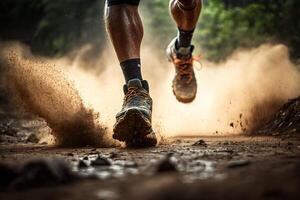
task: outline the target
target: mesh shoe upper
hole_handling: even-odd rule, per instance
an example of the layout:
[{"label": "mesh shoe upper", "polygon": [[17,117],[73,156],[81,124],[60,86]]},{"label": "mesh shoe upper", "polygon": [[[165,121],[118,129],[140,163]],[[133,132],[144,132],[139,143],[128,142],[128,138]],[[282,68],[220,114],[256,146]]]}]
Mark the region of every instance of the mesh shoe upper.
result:
[{"label": "mesh shoe upper", "polygon": [[141,81],[138,79],[133,79],[128,82],[128,84],[123,87],[125,95],[124,98],[122,109],[117,115],[116,117],[118,117],[124,114],[127,110],[132,109],[136,109],[143,113],[150,120],[151,120],[152,110],[152,100],[149,94],[148,84],[146,80]]}]

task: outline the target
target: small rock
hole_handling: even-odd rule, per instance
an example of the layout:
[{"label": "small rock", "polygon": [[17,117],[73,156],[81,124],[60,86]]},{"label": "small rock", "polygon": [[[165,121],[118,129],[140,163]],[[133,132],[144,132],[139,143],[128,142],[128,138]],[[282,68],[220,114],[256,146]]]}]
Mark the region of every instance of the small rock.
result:
[{"label": "small rock", "polygon": [[207,147],[207,143],[202,139],[201,139],[197,141],[191,146],[202,146]]},{"label": "small rock", "polygon": [[182,142],[181,139],[177,139],[176,141],[175,139],[175,143],[181,144],[180,143]]},{"label": "small rock", "polygon": [[111,164],[111,162],[106,158],[99,156],[98,157],[90,163],[92,164],[90,165],[95,166],[110,166]]},{"label": "small rock", "polygon": [[89,160],[89,158],[90,157],[86,156],[82,159],[85,160]]},{"label": "small rock", "polygon": [[118,155],[117,153],[113,152],[111,153],[110,153],[109,157],[112,159],[116,158]]},{"label": "small rock", "polygon": [[74,156],[74,154],[72,153],[68,153],[67,156]]},{"label": "small rock", "polygon": [[38,143],[39,141],[39,139],[36,134],[32,133],[34,134],[30,134],[27,139],[26,141],[32,143]]},{"label": "small rock", "polygon": [[230,124],[231,127],[234,127],[234,123],[232,121]]},{"label": "small rock", "polygon": [[82,160],[80,160],[78,164],[78,168],[82,168],[81,169],[89,167],[88,166],[88,164]]},{"label": "small rock", "polygon": [[129,162],[125,162],[124,165],[126,167],[133,168],[137,168],[138,166],[138,164],[137,163],[132,161],[127,161]]},{"label": "small rock", "polygon": [[176,166],[175,165],[171,160],[172,154],[170,154],[166,155],[160,162],[159,160],[156,170],[157,173],[173,172],[177,172],[178,171]]},{"label": "small rock", "polygon": [[250,164],[251,162],[248,160],[233,160],[235,161],[230,161],[227,166],[229,168],[237,168],[246,166]]},{"label": "small rock", "polygon": [[62,184],[76,180],[75,179],[77,175],[73,174],[68,165],[64,161],[59,159],[53,160],[42,160],[33,160],[26,163],[21,167],[20,173],[17,179],[13,182],[13,186],[18,189],[32,188],[36,187],[47,186],[54,186],[58,184]]}]

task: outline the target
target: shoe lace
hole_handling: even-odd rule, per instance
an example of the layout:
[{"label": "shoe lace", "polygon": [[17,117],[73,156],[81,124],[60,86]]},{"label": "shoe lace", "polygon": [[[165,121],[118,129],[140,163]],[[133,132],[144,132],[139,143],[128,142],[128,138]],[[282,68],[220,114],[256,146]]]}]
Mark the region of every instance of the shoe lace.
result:
[{"label": "shoe lace", "polygon": [[129,101],[131,99],[135,96],[137,96],[137,95],[141,97],[146,98],[148,97],[148,93],[145,92],[141,89],[137,87],[130,87],[129,86],[128,91],[125,96],[124,99],[125,97],[125,102]]},{"label": "shoe lace", "polygon": [[[176,72],[180,75],[176,77],[178,79],[185,82],[187,84],[188,84],[192,81],[193,77],[193,67],[195,63],[195,62],[199,63],[201,67],[195,69],[200,70],[202,66],[200,60],[200,56],[192,56],[187,60],[176,58],[175,57],[173,61],[176,66],[178,71]],[[184,78],[185,77],[187,78]]]}]

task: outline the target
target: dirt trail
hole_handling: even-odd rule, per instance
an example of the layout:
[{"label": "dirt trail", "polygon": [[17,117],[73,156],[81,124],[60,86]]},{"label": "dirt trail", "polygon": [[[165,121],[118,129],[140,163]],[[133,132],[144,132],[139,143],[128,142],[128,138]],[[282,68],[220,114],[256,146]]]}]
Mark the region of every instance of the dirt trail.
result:
[{"label": "dirt trail", "polygon": [[[59,187],[47,187],[47,180],[41,181],[40,185],[46,184],[46,186],[29,188],[17,193],[13,191],[0,194],[1,199],[16,199],[25,196],[32,199],[47,198],[63,199],[67,197],[77,199],[85,198],[92,199],[167,199],[179,197],[175,199],[196,199],[205,194],[207,198],[223,199],[224,195],[233,199],[238,199],[244,196],[251,186],[251,194],[245,199],[254,199],[279,197],[284,198],[297,198],[299,194],[295,187],[299,186],[300,175],[298,171],[300,152],[300,142],[299,138],[284,139],[271,137],[249,137],[245,136],[211,137],[206,136],[194,138],[173,138],[156,148],[138,150],[122,148],[79,148],[73,149],[56,148],[40,145],[0,145],[0,152],[1,160],[16,165],[21,165],[24,161],[36,158],[61,158],[67,161],[73,172],[86,176],[96,176],[97,178],[86,178],[80,181],[72,181]],[[105,164],[93,165],[94,160],[99,156],[111,164]],[[170,163],[175,166],[176,171],[171,167],[167,167]],[[83,161],[87,166],[81,165]],[[169,162],[167,156],[171,157]],[[188,189],[188,195],[185,194]]]},{"label": "dirt trail", "polygon": [[[243,135],[181,137],[163,139],[158,147],[145,149],[128,149],[123,147],[111,148],[59,148],[45,144],[36,144],[40,140],[21,142],[14,141],[0,144],[0,155],[1,159],[0,168],[0,199],[39,199],[43,198],[56,199],[143,199],[147,200],[156,199],[222,199],[226,198],[231,199],[299,199],[300,175],[299,171],[300,163],[300,137],[298,117],[299,97],[286,103],[269,123],[256,132],[265,135],[276,135],[280,131],[279,137],[269,136]],[[12,136],[19,132],[8,127],[0,127]],[[28,129],[31,134],[42,129]]]}]

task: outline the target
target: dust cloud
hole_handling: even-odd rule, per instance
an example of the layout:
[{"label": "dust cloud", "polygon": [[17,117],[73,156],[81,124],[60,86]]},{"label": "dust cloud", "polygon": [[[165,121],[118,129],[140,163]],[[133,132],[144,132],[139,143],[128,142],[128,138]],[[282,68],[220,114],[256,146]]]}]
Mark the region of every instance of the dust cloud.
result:
[{"label": "dust cloud", "polygon": [[8,79],[11,95],[17,103],[15,105],[22,105],[28,111],[44,119],[52,130],[52,133],[55,139],[55,143],[59,146],[84,146],[88,145],[105,147],[112,146],[115,144],[109,136],[106,128],[101,123],[97,121],[98,116],[93,110],[88,108],[82,103],[82,99],[73,85],[72,81],[67,79],[65,75],[61,69],[53,64],[50,60],[32,56],[27,49],[17,44],[10,47],[14,51],[7,51],[4,53],[7,57]]},{"label": "dust cloud", "polygon": [[[272,117],[279,107],[290,98],[300,95],[300,73],[298,68],[290,62],[287,46],[279,45],[273,45],[267,44],[251,50],[239,50],[229,58],[226,62],[218,64],[202,61],[202,67],[200,71],[196,70],[198,86],[197,98],[191,104],[183,104],[178,102],[173,95],[171,85],[175,71],[173,66],[163,57],[155,54],[156,51],[149,46],[142,47],[142,62],[143,78],[148,80],[150,84],[150,92],[154,101],[153,116],[153,123],[156,131],[163,136],[172,136],[183,135],[187,136],[237,134],[254,130]],[[122,103],[122,85],[124,81],[116,57],[110,48],[99,57],[100,62],[98,67],[103,69],[101,74],[95,75],[95,72],[83,70],[77,62],[73,62],[70,68],[69,73],[85,102],[89,104],[96,110],[101,113],[101,118],[110,129],[115,121],[114,117],[121,107]]]},{"label": "dust cloud", "polygon": [[167,133],[174,135],[191,135],[234,134],[253,131],[272,116],[282,104],[290,98],[297,97],[300,93],[300,71],[289,61],[288,50],[285,46],[279,45],[263,45],[258,48],[251,50],[238,51],[224,63],[218,64],[203,62],[203,67],[201,71],[196,72],[198,87],[197,97],[193,103],[186,105],[177,103],[172,96],[170,85],[173,74],[173,69],[166,75],[161,92],[157,92],[154,97],[160,98],[162,102],[156,102],[156,108],[163,109],[158,114],[157,118],[166,119],[162,122]]},{"label": "dust cloud", "polygon": [[[239,50],[224,62],[219,64],[211,63],[203,60],[201,70],[196,70],[196,75],[198,86],[197,98],[191,104],[183,104],[178,102],[173,95],[171,85],[175,70],[173,66],[161,55],[156,55],[155,49],[148,45],[142,47],[142,67],[144,79],[149,81],[151,95],[154,101],[153,116],[153,125],[158,134],[166,137],[180,135],[190,136],[203,135],[215,135],[238,134],[244,132],[250,132],[271,117],[281,105],[289,99],[298,96],[300,92],[300,73],[298,68],[290,62],[287,48],[282,45],[273,45],[267,44],[251,50]],[[108,146],[112,144],[110,137],[115,119],[115,115],[121,108],[123,96],[122,89],[124,82],[120,68],[113,50],[110,46],[96,59],[94,68],[86,67],[86,58],[82,59],[92,46],[87,45],[70,58],[49,59],[26,56],[27,49],[18,44],[12,45],[7,49],[13,49],[16,55],[10,58],[12,79],[16,89],[31,111],[45,119],[53,131],[60,144],[76,143],[79,139],[89,138],[85,143],[98,141],[99,146]],[[100,122],[95,122],[95,113],[100,113]],[[78,138],[73,140],[69,138]]]}]

